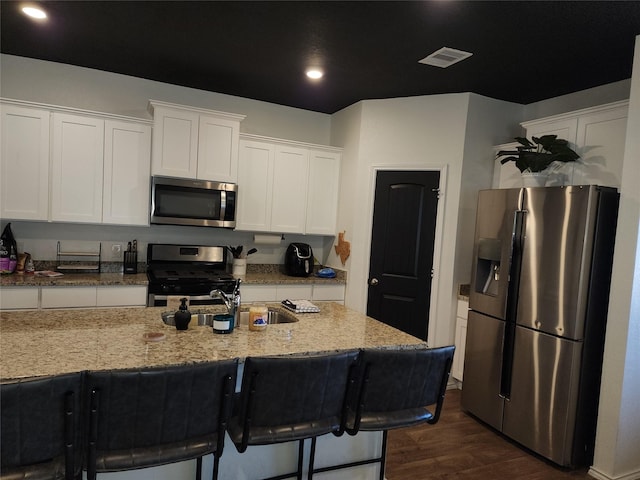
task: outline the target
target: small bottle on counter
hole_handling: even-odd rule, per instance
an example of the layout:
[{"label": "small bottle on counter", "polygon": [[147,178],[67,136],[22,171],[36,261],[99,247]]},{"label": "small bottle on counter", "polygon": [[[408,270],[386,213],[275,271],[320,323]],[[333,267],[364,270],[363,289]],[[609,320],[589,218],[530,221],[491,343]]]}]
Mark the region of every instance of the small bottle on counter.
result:
[{"label": "small bottle on counter", "polygon": [[268,322],[268,309],[265,305],[259,304],[255,304],[250,307],[249,314],[249,330],[256,331],[265,330],[267,326]]},{"label": "small bottle on counter", "polygon": [[191,320],[191,314],[188,308],[186,303],[187,299],[182,297],[181,301],[181,305],[179,306],[179,310],[175,312],[174,318],[175,324],[177,330],[187,330],[189,323]]}]

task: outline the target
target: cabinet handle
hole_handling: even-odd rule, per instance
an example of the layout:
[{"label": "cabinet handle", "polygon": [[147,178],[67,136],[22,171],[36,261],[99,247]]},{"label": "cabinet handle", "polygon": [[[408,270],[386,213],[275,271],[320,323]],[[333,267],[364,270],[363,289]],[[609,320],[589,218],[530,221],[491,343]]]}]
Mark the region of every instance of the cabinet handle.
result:
[{"label": "cabinet handle", "polygon": [[378,285],[379,282],[377,278],[373,278],[369,281],[369,285],[374,286]]}]

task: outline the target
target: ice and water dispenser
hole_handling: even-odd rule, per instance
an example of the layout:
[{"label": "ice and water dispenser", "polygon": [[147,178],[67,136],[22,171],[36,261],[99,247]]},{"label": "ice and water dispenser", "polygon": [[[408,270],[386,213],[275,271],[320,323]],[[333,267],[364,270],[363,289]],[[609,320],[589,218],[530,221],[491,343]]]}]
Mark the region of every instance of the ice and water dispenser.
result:
[{"label": "ice and water dispenser", "polygon": [[488,238],[479,238],[477,245],[476,272],[474,288],[477,293],[493,296],[497,296],[500,277],[502,248],[500,239]]}]

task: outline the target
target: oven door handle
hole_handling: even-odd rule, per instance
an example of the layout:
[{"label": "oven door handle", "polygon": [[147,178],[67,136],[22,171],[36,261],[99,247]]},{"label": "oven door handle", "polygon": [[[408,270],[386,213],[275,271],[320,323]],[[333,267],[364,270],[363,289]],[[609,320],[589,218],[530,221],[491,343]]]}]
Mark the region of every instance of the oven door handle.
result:
[{"label": "oven door handle", "polygon": [[[190,300],[213,300],[211,296],[209,295],[170,295],[174,297],[179,296],[187,298]],[[168,295],[158,295],[154,294],[154,300],[165,301],[168,299]]]}]

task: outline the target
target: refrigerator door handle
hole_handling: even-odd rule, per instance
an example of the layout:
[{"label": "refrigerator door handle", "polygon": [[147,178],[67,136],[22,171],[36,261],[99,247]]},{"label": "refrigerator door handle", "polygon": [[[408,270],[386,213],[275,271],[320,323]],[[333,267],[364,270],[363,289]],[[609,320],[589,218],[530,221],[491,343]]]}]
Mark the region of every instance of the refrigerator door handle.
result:
[{"label": "refrigerator door handle", "polygon": [[500,396],[506,399],[510,398],[512,379],[512,367],[514,351],[515,330],[517,311],[517,306],[523,245],[524,241],[523,236],[525,217],[526,211],[522,210],[518,210],[514,212],[514,216],[509,264],[509,277],[506,310],[506,321],[504,337],[501,379],[500,390]]}]

